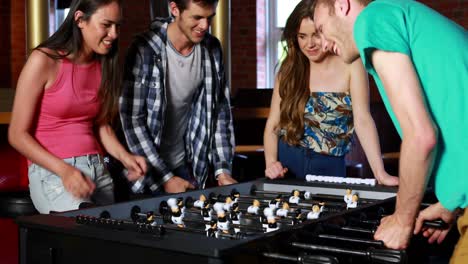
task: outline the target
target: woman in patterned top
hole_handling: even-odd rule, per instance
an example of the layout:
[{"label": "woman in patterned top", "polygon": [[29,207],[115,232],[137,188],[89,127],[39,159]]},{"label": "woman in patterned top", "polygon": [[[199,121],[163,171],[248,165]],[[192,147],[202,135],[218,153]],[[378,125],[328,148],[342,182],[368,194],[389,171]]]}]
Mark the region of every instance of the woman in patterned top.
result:
[{"label": "woman in patterned top", "polygon": [[390,175],[384,170],[376,128],[369,111],[369,95],[368,80],[361,61],[347,65],[336,56],[323,52],[320,37],[314,26],[312,9],[313,0],[303,0],[296,7],[288,19],[283,34],[283,40],[287,42],[286,56],[277,74],[270,111],[264,134],[265,159],[266,163],[265,176],[272,179],[284,177],[287,172],[302,180],[308,174],[346,177],[344,156],[350,149],[352,135],[355,127],[375,177],[383,185],[398,185],[398,178]]}]

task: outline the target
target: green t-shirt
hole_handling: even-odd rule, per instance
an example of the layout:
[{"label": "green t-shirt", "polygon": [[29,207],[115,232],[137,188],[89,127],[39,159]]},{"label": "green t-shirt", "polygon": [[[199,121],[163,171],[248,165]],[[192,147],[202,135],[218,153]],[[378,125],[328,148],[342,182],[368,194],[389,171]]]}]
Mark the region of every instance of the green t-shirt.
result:
[{"label": "green t-shirt", "polygon": [[398,132],[403,137],[400,126],[391,107],[384,88],[371,62],[371,53],[375,50],[380,50],[405,54],[411,58],[419,79],[431,115],[439,129],[438,152],[433,171],[435,182],[436,195],[443,206],[450,210],[460,207],[465,208],[468,204],[468,35],[466,30],[452,21],[426,6],[418,2],[409,0],[376,0],[368,5],[357,18],[354,28],[354,38],[364,64],[367,70],[374,78],[387,109]]}]

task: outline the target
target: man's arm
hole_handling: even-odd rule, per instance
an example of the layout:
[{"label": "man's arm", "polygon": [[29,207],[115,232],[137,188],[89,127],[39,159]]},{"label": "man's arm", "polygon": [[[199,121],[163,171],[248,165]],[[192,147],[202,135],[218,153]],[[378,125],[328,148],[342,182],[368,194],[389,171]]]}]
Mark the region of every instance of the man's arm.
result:
[{"label": "man's arm", "polygon": [[226,185],[236,183],[238,182],[231,177],[232,173],[232,162],[234,155],[235,148],[233,122],[230,103],[230,90],[226,82],[221,50],[219,48],[219,63],[220,71],[219,76],[221,77],[219,89],[223,89],[217,93],[217,116],[214,117],[216,121],[216,125],[214,133],[213,156],[215,177],[217,178],[219,185]]},{"label": "man's arm", "polygon": [[375,124],[370,112],[369,101],[369,84],[367,76],[361,60],[357,60],[350,65],[350,90],[352,99],[354,124],[355,125],[356,133],[360,140],[360,142],[368,160],[374,176],[378,181],[381,184],[393,186],[398,185],[398,178],[388,174],[385,170],[381,155],[380,143]]},{"label": "man's arm", "polygon": [[[145,49],[140,46],[136,43],[133,43],[128,52],[125,65],[123,89],[119,104],[120,106],[119,110],[123,129],[129,148],[132,152],[146,157],[152,167],[151,171],[153,178],[148,180],[150,187],[153,191],[161,185],[170,179],[173,175],[159,155],[158,148],[155,143],[154,136],[156,129],[161,129],[161,125],[158,116],[162,114],[158,111],[148,113],[147,108],[147,102],[152,102],[155,104],[161,104],[161,98],[158,98],[158,94],[156,90],[159,83],[149,81],[148,75],[153,73],[147,72],[147,70],[156,66],[152,54],[145,54]],[[155,89],[151,92],[150,93],[150,89]]]},{"label": "man's arm", "polygon": [[437,142],[438,131],[432,121],[427,109],[418,77],[410,58],[405,54],[380,51],[373,51],[372,56],[372,63],[384,86],[390,102],[402,129],[402,141],[399,167],[400,181],[396,204],[395,213],[383,219],[374,237],[378,240],[383,240],[387,247],[397,249],[406,248],[408,245],[426,186],[428,175],[430,175]]}]

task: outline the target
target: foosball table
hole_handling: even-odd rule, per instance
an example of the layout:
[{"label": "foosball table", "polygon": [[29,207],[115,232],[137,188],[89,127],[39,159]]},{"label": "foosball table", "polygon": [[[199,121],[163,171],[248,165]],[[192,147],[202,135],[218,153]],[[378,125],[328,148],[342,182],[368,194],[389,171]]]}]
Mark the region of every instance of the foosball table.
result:
[{"label": "foosball table", "polygon": [[[414,236],[407,251],[386,249],[382,242],[373,240],[373,235],[382,217],[393,213],[397,188],[374,185],[366,183],[349,181],[345,183],[314,178],[309,182],[286,180],[271,181],[266,179],[232,185],[132,201],[105,206],[88,208],[62,213],[24,217],[17,219],[20,229],[20,263],[156,263],[311,263],[447,263],[456,240],[456,232],[452,232],[442,245],[429,245],[423,237]],[[434,196],[429,191],[425,196],[421,209],[436,201]],[[443,227],[443,222],[433,221],[425,224]]]}]

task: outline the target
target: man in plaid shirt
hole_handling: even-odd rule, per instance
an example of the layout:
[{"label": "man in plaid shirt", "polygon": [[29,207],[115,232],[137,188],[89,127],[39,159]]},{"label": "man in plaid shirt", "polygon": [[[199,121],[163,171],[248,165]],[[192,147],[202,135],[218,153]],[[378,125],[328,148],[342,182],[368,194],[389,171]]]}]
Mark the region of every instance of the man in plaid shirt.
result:
[{"label": "man in plaid shirt", "polygon": [[208,33],[211,20],[215,14],[218,0],[170,0],[169,5],[173,18],[158,18],[152,22],[150,30],[137,36],[128,51],[126,59],[123,92],[120,98],[120,115],[125,136],[131,152],[146,156],[151,169],[143,181],[134,183],[132,188],[133,192],[140,192],[147,187],[154,193],[158,193],[162,186],[167,193],[183,192],[188,189],[203,188],[209,175],[214,175],[220,185],[237,183],[231,176],[234,151],[234,136],[230,103],[230,95],[224,72],[220,42]]}]

